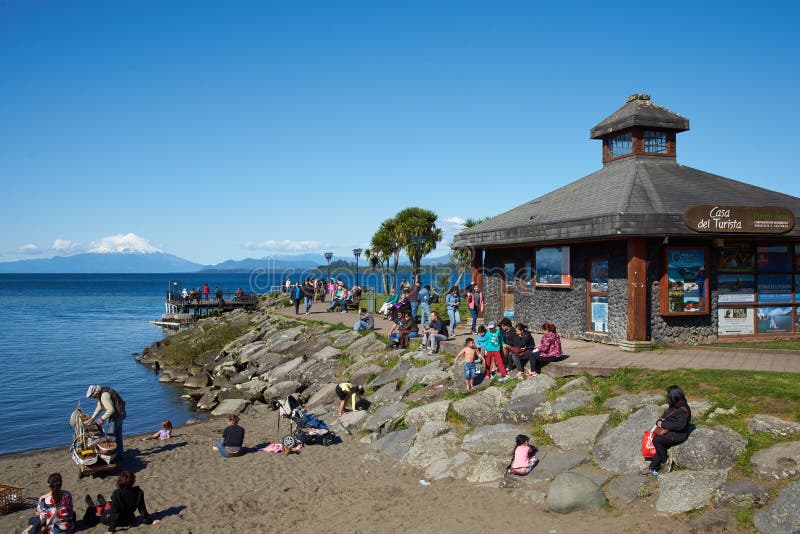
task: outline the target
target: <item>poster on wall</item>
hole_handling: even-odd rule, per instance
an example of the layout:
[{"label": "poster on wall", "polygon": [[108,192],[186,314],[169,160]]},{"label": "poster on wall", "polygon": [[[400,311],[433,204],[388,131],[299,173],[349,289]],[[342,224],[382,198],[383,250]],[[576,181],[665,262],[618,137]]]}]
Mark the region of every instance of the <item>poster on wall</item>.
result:
[{"label": "poster on wall", "polygon": [[535,257],[536,265],[536,285],[569,287],[571,286],[570,263],[570,248],[567,246],[563,247],[547,247],[536,249]]},{"label": "poster on wall", "polygon": [[706,251],[702,248],[667,248],[667,255],[668,294],[667,298],[668,304],[668,312],[673,313],[695,312],[704,311],[706,307]]},{"label": "poster on wall", "polygon": [[608,260],[593,260],[591,263],[590,282],[591,286],[590,287],[591,292],[608,292],[608,281],[609,277]]},{"label": "poster on wall", "polygon": [[718,303],[751,303],[755,301],[754,275],[746,273],[736,274],[720,273],[718,276]]},{"label": "poster on wall", "polygon": [[792,301],[792,275],[788,274],[759,274],[758,279],[758,301],[762,302],[779,303]]},{"label": "poster on wall", "polygon": [[792,260],[789,245],[765,245],[757,247],[756,258],[756,267],[759,272],[788,272],[792,270]]},{"label": "poster on wall", "polygon": [[754,270],[755,266],[755,252],[752,246],[748,245],[741,245],[739,246],[727,246],[720,249],[720,271],[727,272],[746,272]]},{"label": "poster on wall", "polygon": [[792,307],[757,307],[757,334],[786,333],[792,331]]},{"label": "poster on wall", "polygon": [[752,335],[754,332],[754,308],[738,307],[732,308],[718,308],[718,335]]},{"label": "poster on wall", "polygon": [[607,332],[608,324],[608,297],[592,297],[591,304],[591,330],[595,332]]}]

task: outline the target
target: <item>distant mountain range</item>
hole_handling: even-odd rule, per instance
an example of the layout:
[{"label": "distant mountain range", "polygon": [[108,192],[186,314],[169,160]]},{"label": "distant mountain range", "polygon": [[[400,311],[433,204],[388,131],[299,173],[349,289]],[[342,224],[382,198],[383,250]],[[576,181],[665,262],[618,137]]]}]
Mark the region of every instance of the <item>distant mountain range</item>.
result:
[{"label": "distant mountain range", "polygon": [[[182,273],[204,271],[247,272],[257,269],[263,269],[280,271],[287,269],[312,269],[326,264],[324,257],[318,254],[310,254],[275,256],[260,259],[250,258],[239,260],[229,260],[213,265],[203,265],[163,252],[94,252],[42,259],[35,259],[6,262],[0,262],[0,273]],[[423,259],[423,265],[432,265],[448,263],[449,255]],[[354,262],[354,257],[336,256],[332,259]],[[404,256],[399,263],[406,266],[410,263]],[[366,262],[362,256],[359,265],[364,266]]]}]

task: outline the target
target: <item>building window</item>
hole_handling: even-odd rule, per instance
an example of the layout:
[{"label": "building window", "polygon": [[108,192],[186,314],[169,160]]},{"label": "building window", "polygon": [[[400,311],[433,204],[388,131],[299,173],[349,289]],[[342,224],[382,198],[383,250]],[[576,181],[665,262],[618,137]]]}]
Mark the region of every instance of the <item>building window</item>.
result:
[{"label": "building window", "polygon": [[535,250],[535,286],[540,286],[571,287],[572,282],[570,268],[570,249],[567,245],[563,247],[544,247]]},{"label": "building window", "polygon": [[632,153],[632,135],[630,132],[610,138],[610,144],[612,158]]},{"label": "building window", "polygon": [[647,130],[644,133],[644,149],[645,153],[666,154],[667,140],[666,132]]}]

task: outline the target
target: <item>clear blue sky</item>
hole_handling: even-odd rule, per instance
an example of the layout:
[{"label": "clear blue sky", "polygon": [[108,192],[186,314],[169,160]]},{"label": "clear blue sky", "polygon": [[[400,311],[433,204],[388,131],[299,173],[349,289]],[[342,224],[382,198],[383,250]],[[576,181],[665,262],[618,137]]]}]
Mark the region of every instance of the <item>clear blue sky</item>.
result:
[{"label": "clear blue sky", "polygon": [[47,256],[90,249],[132,233],[162,250],[207,264],[233,258],[329,250],[349,257],[354,246],[366,246],[380,221],[414,204],[435,211],[451,236],[458,218],[496,215],[600,168],[600,142],[588,139],[588,129],[621,106],[629,93],[650,93],[654,101],[690,119],[691,130],[678,136],[678,160],[683,164],[800,197],[799,148],[793,145],[798,122],[798,8],[795,3],[707,2],[551,2],[201,2],[0,0],[0,176],[3,203],[0,215],[0,260]]}]

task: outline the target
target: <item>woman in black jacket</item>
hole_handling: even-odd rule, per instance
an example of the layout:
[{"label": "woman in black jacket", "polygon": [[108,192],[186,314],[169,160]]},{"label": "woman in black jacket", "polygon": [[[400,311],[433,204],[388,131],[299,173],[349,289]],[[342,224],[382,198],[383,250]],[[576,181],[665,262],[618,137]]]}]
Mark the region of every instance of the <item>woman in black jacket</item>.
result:
[{"label": "woman in black jacket", "polygon": [[[161,520],[151,518],[147,510],[144,497],[144,493],[138,486],[134,486],[135,482],[135,476],[132,472],[125,470],[119,474],[117,482],[117,489],[112,493],[109,507],[102,495],[98,495],[98,508],[102,510],[99,520],[109,527],[106,534],[115,532],[117,527],[128,526],[134,522],[137,509],[145,524],[158,524]],[[92,505],[91,499],[87,496],[87,504]]]},{"label": "woman in black jacket", "polygon": [[[658,476],[660,468],[664,465],[664,471],[670,472],[673,462],[667,457],[667,449],[673,446],[684,442],[688,437],[691,415],[691,411],[683,391],[676,384],[667,388],[667,398],[669,406],[656,423],[657,430],[653,440],[656,453],[648,466],[641,469],[640,474],[644,476]],[[667,433],[658,434],[665,429]]]},{"label": "woman in black jacket", "polygon": [[[525,324],[518,323],[515,328],[515,336],[509,336],[509,343],[505,345],[517,370],[516,374],[511,378],[523,378],[524,366],[526,361],[530,361],[531,354],[536,347],[535,340]],[[534,369],[531,363],[531,371]]]}]

